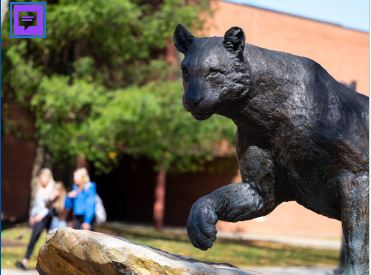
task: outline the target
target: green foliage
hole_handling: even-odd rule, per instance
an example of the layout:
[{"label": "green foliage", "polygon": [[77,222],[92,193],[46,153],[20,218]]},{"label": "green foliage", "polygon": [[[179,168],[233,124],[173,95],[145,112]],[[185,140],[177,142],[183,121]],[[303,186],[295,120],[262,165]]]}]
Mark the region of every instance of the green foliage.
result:
[{"label": "green foliage", "polygon": [[[88,57],[92,60],[96,67],[95,72],[92,76],[93,80],[103,81],[106,86],[117,88],[134,84],[142,84],[143,78],[138,74],[139,79],[134,78],[133,68],[137,71],[143,70],[156,59],[163,54],[167,43],[171,38],[176,25],[180,22],[186,25],[195,27],[201,25],[197,15],[201,10],[198,5],[187,5],[184,0],[162,0],[159,5],[144,4],[137,0],[60,0],[47,4],[47,39],[29,39],[25,40],[9,39],[9,32],[3,32],[4,45],[7,51],[22,42],[26,50],[21,54],[27,62],[32,61],[32,67],[40,67],[46,75],[57,74],[72,75],[75,71],[76,67],[74,63],[81,58]],[[9,21],[7,17],[4,22],[4,29],[9,29]],[[202,0],[203,4],[209,0]]]},{"label": "green foliage", "polygon": [[81,80],[75,80],[71,85],[67,76],[54,76],[50,78],[46,77],[42,79],[38,91],[33,97],[31,103],[31,107],[36,117],[36,125],[38,132],[39,142],[48,148],[56,160],[67,160],[85,152],[85,147],[90,146],[87,142],[86,137],[89,133],[82,127],[87,120],[95,119],[95,110],[101,106],[106,104],[108,99],[106,94],[106,90],[101,86]]},{"label": "green foliage", "polygon": [[4,77],[3,81],[5,86],[4,93],[5,91],[6,96],[13,98],[20,103],[27,104],[30,97],[37,91],[39,83],[42,77],[42,74],[40,69],[33,60],[27,60],[23,57],[27,52],[27,45],[25,41],[21,41],[20,43],[14,45],[7,50],[5,55],[4,68]]},{"label": "green foliage", "polygon": [[[233,140],[234,124],[220,117],[214,117],[204,124],[193,119],[190,114],[184,111],[181,102],[182,91],[181,82],[167,80],[176,74],[175,69],[165,62],[163,58],[167,44],[171,39],[176,24],[181,23],[196,28],[202,25],[197,16],[199,12],[204,11],[208,1],[200,1],[199,5],[186,4],[184,0],[164,0],[150,6],[147,1],[135,0],[60,0],[47,3],[47,39],[9,39],[8,32],[3,31],[4,81],[4,90],[8,99],[20,103],[34,114],[38,140],[51,154],[56,163],[74,160],[78,156],[82,156],[94,163],[95,167],[104,172],[113,167],[123,152],[135,156],[145,156],[155,161],[157,169],[165,168],[171,171],[196,170],[202,162],[215,156],[217,145],[222,139]],[[5,18],[5,29],[9,28],[9,21]]]},{"label": "green foliage", "polygon": [[[180,82],[163,82],[161,83],[151,83],[142,87],[131,87],[126,89],[115,91],[114,95],[110,102],[102,108],[98,119],[91,121],[89,126],[94,134],[93,140],[100,140],[109,144],[116,143],[116,147],[134,156],[146,156],[156,161],[158,169],[163,168],[175,171],[195,170],[202,161],[212,158],[218,150],[217,145],[223,137],[233,144],[233,138],[235,127],[232,122],[221,117],[214,116],[206,123],[202,123],[192,118],[190,114],[184,111],[181,101],[182,87]],[[112,151],[116,148],[105,147]]]}]

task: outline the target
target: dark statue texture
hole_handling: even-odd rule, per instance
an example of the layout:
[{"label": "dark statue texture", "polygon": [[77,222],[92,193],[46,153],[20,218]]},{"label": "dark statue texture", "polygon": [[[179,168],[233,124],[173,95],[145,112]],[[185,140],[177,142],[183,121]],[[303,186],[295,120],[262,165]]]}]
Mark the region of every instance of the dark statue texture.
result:
[{"label": "dark statue texture", "polygon": [[228,30],[223,37],[196,38],[181,25],[177,25],[174,35],[174,42],[177,49],[185,55],[181,64],[184,86],[183,105],[197,120],[205,120],[215,113],[233,120],[237,127],[237,152],[242,181],[224,186],[198,199],[193,205],[190,212],[187,229],[190,240],[195,247],[205,250],[211,247],[216,237],[215,223],[219,220],[234,222],[247,220],[267,215],[281,203],[287,201],[294,201],[315,212],[341,221],[345,239],[346,255],[345,274],[368,274],[369,256],[369,205],[368,158],[368,98],[339,83],[323,68],[311,59],[262,48],[245,43],[245,35],[242,29],[235,27]]}]

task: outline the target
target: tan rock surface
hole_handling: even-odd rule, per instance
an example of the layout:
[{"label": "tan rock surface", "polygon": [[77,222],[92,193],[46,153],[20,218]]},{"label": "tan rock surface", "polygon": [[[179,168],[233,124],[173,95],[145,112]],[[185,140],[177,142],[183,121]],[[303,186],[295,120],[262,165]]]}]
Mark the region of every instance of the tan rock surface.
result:
[{"label": "tan rock surface", "polygon": [[64,228],[48,235],[46,242],[40,250],[37,261],[37,269],[41,275],[96,275],[131,274],[218,274],[226,275],[245,274],[258,274],[240,270],[226,264],[221,264],[201,262],[190,258],[172,254],[146,246],[135,244],[124,239],[100,233]]}]

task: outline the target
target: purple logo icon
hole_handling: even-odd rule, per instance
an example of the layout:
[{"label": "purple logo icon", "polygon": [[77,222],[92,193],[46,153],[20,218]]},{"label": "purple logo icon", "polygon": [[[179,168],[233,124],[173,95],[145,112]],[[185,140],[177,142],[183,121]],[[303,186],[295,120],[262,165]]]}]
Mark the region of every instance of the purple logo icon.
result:
[{"label": "purple logo icon", "polygon": [[46,2],[10,2],[10,38],[46,38]]},{"label": "purple logo icon", "polygon": [[20,16],[21,23],[20,21],[19,25],[22,26],[24,26],[25,30],[28,28],[28,27],[37,25],[36,17],[37,15],[35,12],[35,15],[24,15]]}]

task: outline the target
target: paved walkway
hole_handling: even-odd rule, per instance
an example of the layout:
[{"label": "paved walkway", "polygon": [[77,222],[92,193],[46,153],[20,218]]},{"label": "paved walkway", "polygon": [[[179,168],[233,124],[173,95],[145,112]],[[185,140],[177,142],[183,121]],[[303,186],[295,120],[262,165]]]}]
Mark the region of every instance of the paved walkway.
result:
[{"label": "paved walkway", "polygon": [[308,247],[322,249],[340,249],[341,245],[341,240],[323,239],[315,238],[300,237],[282,236],[274,236],[270,235],[270,236],[259,235],[239,233],[218,232],[218,237],[226,239],[241,240],[250,241],[248,240],[255,241],[260,241],[273,242],[291,245],[294,246]]}]

